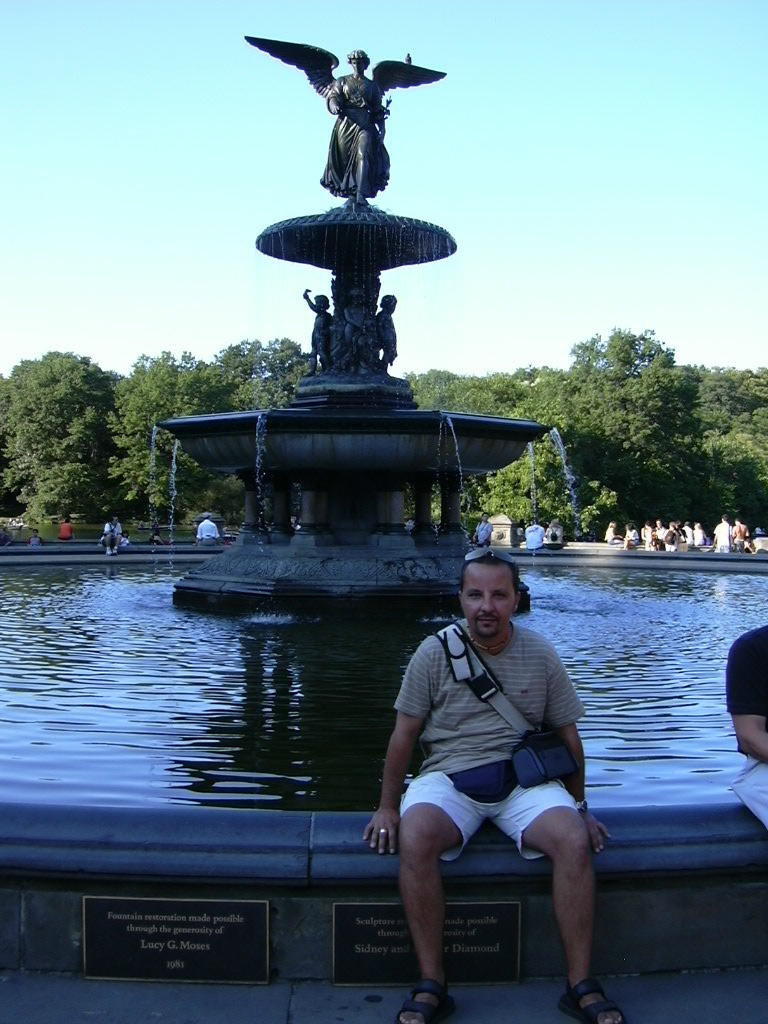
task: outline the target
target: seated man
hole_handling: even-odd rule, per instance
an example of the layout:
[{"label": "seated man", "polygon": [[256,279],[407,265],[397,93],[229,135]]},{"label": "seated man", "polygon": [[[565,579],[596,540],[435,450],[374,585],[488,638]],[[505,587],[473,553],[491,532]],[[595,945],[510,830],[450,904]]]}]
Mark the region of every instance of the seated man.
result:
[{"label": "seated man", "polygon": [[525,529],[525,535],[526,548],[529,550],[536,550],[542,547],[544,542],[544,529],[539,523],[535,521]]},{"label": "seated man", "polygon": [[205,513],[203,518],[198,526],[196,534],[196,543],[202,545],[209,545],[216,544],[220,538],[219,529],[213,521],[210,513]]},{"label": "seated man", "polygon": [[105,548],[107,552],[114,554],[119,544],[120,538],[122,535],[122,527],[116,514],[112,519],[104,524],[100,544]]},{"label": "seated man", "polygon": [[731,715],[740,751],[746,755],[746,764],[732,784],[732,789],[747,807],[768,827],[768,625],[742,634],[733,644],[729,652],[726,671],[727,709]]},{"label": "seated man", "polygon": [[[459,599],[477,670],[483,664],[499,682],[509,705],[537,728],[545,723],[559,735],[572,754],[579,769],[568,777],[523,789],[509,770],[511,749],[523,736],[496,707],[478,698],[468,684],[455,678],[440,639],[433,635],[423,641],[409,663],[395,705],[397,716],[386,754],[379,807],[364,830],[364,840],[380,854],[400,852],[400,890],[422,978],[398,1014],[398,1024],[432,1024],[450,1014],[455,1006],[447,990],[443,959],[444,896],[439,861],[455,859],[483,821],[490,819],[515,842],[524,858],[551,857],[553,870],[553,903],[567,962],[567,985],[558,1007],[574,1018],[599,1024],[624,1024],[624,1016],[589,973],[593,924],[594,878],[590,851],[602,851],[607,829],[589,813],[584,796],[583,749],[575,723],[584,710],[565,669],[550,642],[510,621],[520,599],[517,566],[507,554],[480,549],[467,555],[462,568]],[[470,796],[455,775],[465,770],[503,764],[504,784],[498,792]],[[426,755],[420,771],[399,802],[404,780],[417,737]]]}]

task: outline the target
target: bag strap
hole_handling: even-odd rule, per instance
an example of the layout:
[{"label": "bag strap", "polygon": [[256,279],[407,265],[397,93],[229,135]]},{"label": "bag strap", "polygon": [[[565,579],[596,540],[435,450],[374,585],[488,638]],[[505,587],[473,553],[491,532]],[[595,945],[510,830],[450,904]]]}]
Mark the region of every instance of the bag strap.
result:
[{"label": "bag strap", "polygon": [[[505,696],[495,675],[473,646],[469,637],[457,622],[438,631],[436,635],[444,648],[453,677],[458,682],[465,682],[480,700],[488,704],[511,726],[522,733],[536,731],[518,709]],[[472,670],[470,658],[470,649],[485,671],[486,678],[477,680]]]}]

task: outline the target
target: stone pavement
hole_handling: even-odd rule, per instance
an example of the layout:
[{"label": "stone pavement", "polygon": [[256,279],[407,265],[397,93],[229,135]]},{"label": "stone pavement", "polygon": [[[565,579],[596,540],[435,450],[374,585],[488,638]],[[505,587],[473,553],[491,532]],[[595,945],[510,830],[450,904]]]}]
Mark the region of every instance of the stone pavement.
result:
[{"label": "stone pavement", "polygon": [[[0,1024],[193,1024],[392,1024],[404,994],[400,989],[342,988],[324,982],[278,983],[262,986],[93,981],[71,976],[3,971],[0,975]],[[759,969],[660,974],[604,979],[606,993],[623,1007],[628,1024],[768,1024],[768,968]],[[459,1024],[554,1024],[570,1020],[556,1009],[562,985],[552,979],[505,986],[453,988],[458,1007],[451,1020]]]}]

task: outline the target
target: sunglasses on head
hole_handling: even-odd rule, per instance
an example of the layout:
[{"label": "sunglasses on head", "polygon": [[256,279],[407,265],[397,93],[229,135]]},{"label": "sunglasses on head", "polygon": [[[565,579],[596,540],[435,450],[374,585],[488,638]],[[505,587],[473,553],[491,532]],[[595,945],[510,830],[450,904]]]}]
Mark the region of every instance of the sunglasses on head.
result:
[{"label": "sunglasses on head", "polygon": [[468,562],[484,558],[489,559],[496,559],[511,564],[515,564],[513,556],[505,552],[493,550],[489,548],[478,548],[468,552],[465,556],[464,561]]}]

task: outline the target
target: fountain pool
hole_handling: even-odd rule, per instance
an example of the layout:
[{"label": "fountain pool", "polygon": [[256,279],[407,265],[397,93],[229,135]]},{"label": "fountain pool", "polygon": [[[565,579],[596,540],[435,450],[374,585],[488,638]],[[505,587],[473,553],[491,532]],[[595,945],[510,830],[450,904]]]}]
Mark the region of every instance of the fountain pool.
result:
[{"label": "fountain pool", "polygon": [[[0,623],[0,800],[87,805],[141,805],[186,802],[205,806],[294,809],[367,809],[378,795],[378,772],[392,720],[391,707],[407,657],[422,637],[446,621],[398,608],[393,618],[377,603],[356,614],[352,603],[337,603],[333,615],[321,620],[319,614],[217,613],[172,604],[170,597],[179,570],[159,563],[154,567],[23,567],[5,575]],[[716,802],[729,798],[728,786],[740,763],[723,699],[724,662],[730,643],[742,630],[764,624],[764,579],[751,575],[534,566],[523,573],[535,596],[533,609],[520,622],[553,638],[589,711],[581,726],[588,758],[588,795],[596,806]]]}]

